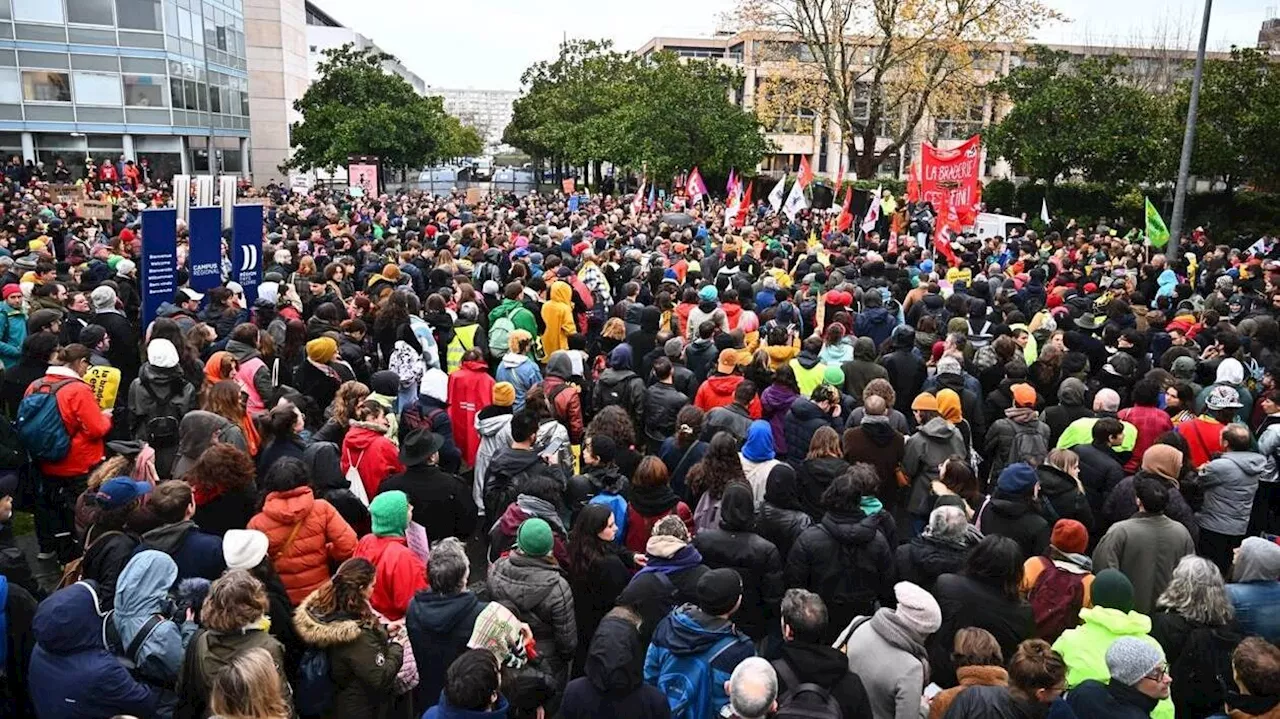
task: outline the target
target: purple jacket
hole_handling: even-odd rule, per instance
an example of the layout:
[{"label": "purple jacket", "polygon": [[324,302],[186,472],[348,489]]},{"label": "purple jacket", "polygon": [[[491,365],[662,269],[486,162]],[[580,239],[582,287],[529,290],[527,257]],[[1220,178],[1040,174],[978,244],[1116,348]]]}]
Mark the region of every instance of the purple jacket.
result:
[{"label": "purple jacket", "polygon": [[787,451],[787,446],[784,434],[785,419],[792,404],[799,398],[799,394],[775,383],[766,388],[761,395],[762,417],[768,420],[772,429],[775,451],[779,455],[784,455]]}]

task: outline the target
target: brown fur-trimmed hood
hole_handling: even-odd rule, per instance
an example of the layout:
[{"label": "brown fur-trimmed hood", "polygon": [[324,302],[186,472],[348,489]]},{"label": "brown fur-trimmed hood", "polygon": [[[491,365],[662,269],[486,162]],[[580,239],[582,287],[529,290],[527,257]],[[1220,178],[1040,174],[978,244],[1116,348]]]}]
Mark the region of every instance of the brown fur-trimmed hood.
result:
[{"label": "brown fur-trimmed hood", "polygon": [[295,611],[293,619],[295,628],[300,638],[309,645],[320,647],[329,647],[351,643],[360,636],[362,629],[359,623],[355,620],[340,616],[330,617],[319,617],[310,609],[314,593],[300,604]]}]

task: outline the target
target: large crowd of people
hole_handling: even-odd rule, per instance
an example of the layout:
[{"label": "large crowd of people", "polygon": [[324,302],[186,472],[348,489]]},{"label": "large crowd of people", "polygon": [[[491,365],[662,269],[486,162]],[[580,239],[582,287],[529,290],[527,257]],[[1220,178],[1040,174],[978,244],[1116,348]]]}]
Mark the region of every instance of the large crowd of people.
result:
[{"label": "large crowd of people", "polygon": [[726,221],[723,203],[646,207],[625,197],[493,194],[471,203],[461,194],[248,191],[266,205],[260,285],[190,289],[185,226],[179,225],[178,289],[149,325],[141,323],[142,210],[171,203],[165,187],[129,166],[115,182],[111,161],[85,183],[88,196],[115,203],[112,220],[87,220],[46,185],[47,172],[12,167],[0,192],[0,364],[0,668],[0,716],[48,718],[705,719],[1280,718],[1280,343],[1280,247],[1264,240],[1247,249],[1220,245],[1199,229],[1168,255],[1102,223],[939,244],[910,217],[929,213],[886,195],[875,231],[834,232],[829,214],[805,210],[792,220],[761,202]]}]

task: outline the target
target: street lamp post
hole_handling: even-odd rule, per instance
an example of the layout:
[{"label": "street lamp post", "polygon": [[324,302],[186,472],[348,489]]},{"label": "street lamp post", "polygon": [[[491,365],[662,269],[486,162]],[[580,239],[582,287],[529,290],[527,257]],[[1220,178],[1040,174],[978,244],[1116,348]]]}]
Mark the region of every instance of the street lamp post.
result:
[{"label": "street lamp post", "polygon": [[1195,64],[1177,180],[1169,234],[1169,241],[1165,251],[1167,256],[1171,258],[1176,257],[1183,223],[1188,179],[1195,135],[1198,107],[1212,7],[1212,0],[1205,0],[1203,18]]}]

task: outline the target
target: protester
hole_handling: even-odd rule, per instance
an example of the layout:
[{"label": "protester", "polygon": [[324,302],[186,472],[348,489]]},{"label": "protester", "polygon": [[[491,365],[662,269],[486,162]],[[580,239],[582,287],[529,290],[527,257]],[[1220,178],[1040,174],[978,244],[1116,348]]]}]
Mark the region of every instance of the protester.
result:
[{"label": "protester", "polygon": [[1231,573],[1231,583],[1225,587],[1232,604],[1234,615],[1242,633],[1261,636],[1274,643],[1280,641],[1280,613],[1277,602],[1280,597],[1280,545],[1259,537],[1245,538],[1236,553]]},{"label": "protester", "polygon": [[1078,719],[1130,718],[1135,719],[1152,716],[1158,702],[1169,698],[1171,678],[1161,652],[1146,642],[1130,637],[1122,637],[1114,642],[1106,652],[1107,679],[1088,679],[1068,693],[1067,702]]},{"label": "protester", "polygon": [[447,537],[435,543],[426,570],[429,589],[419,590],[410,602],[405,617],[405,626],[415,658],[419,679],[414,700],[415,708],[434,705],[445,683],[447,669],[459,655],[465,651],[477,618],[486,605],[468,587],[470,568],[465,546],[458,538]]},{"label": "protester", "polygon": [[849,661],[849,670],[860,677],[867,693],[875,719],[906,719],[920,716],[924,688],[933,681],[925,642],[941,625],[941,613],[937,603],[929,593],[909,582],[900,582],[893,587],[896,608],[880,607],[873,615],[857,617],[840,635],[836,648],[843,646]]}]

